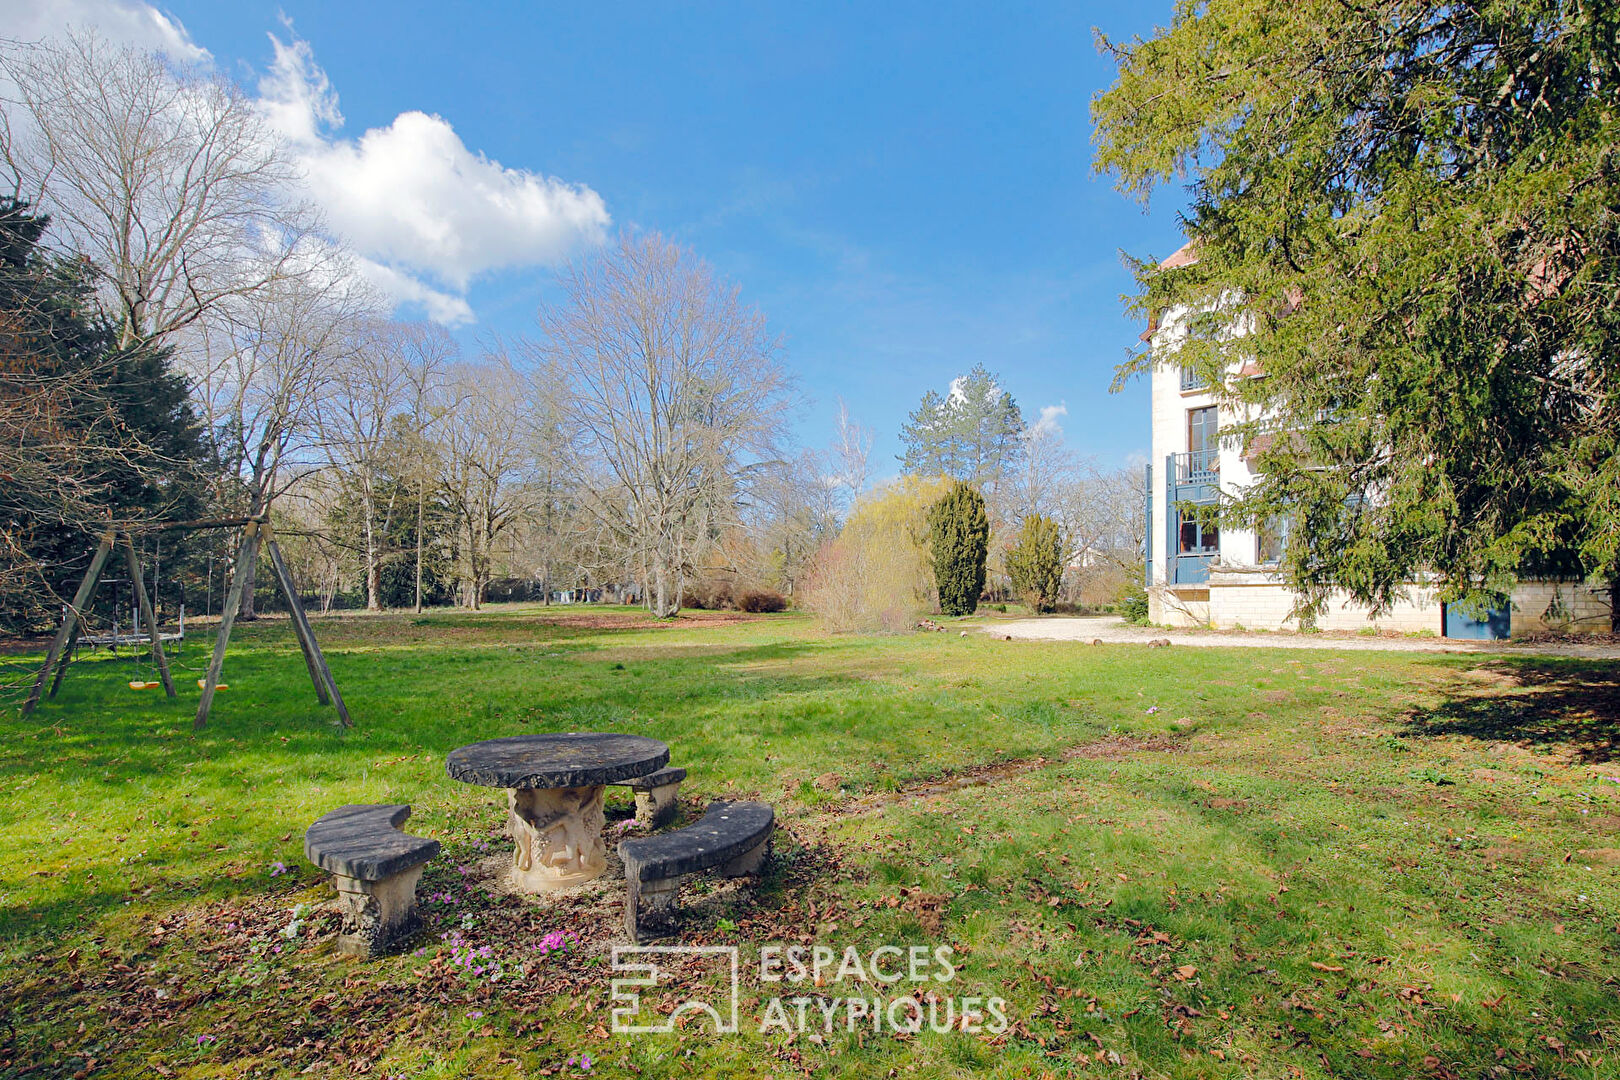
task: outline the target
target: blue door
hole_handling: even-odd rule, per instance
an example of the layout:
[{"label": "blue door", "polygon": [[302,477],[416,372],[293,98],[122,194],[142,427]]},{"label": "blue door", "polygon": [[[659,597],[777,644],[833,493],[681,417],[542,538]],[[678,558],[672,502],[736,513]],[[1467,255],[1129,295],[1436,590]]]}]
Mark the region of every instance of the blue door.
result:
[{"label": "blue door", "polygon": [[1510,608],[1505,602],[1499,607],[1493,607],[1480,611],[1462,606],[1449,604],[1444,605],[1444,634],[1446,638],[1484,640],[1504,640],[1510,638]]}]

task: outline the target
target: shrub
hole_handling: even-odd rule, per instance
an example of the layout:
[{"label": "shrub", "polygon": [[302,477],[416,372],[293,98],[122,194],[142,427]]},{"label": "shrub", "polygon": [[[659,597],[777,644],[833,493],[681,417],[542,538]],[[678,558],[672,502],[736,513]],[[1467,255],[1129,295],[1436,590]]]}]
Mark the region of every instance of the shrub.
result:
[{"label": "shrub", "polygon": [[1120,612],[1128,623],[1135,625],[1146,625],[1149,617],[1148,596],[1144,586],[1137,580],[1127,584],[1123,597],[1119,605]]},{"label": "shrub", "polygon": [[733,590],[730,581],[720,580],[700,580],[684,589],[682,600],[684,605],[694,609],[717,610],[732,607],[734,603]]},{"label": "shrub", "polygon": [[1007,555],[1006,565],[1014,589],[1035,611],[1050,611],[1057,598],[1062,582],[1063,565],[1061,532],[1056,522],[1042,515],[1032,514],[1024,519],[1016,544]]},{"label": "shrub", "polygon": [[958,481],[931,511],[929,517],[932,560],[941,613],[945,615],[968,615],[974,613],[985,585],[989,535],[988,517],[982,495],[968,483]]},{"label": "shrub", "polygon": [[838,536],[819,551],[800,594],[805,606],[817,614],[826,629],[833,632],[906,631],[929,604],[931,585],[926,547],[929,509],[947,489],[948,480],[903,477],[860,500]]},{"label": "shrub", "polygon": [[737,598],[736,605],[740,611],[752,613],[771,613],[785,611],[788,605],[787,599],[779,593],[766,590],[751,590],[743,593]]}]

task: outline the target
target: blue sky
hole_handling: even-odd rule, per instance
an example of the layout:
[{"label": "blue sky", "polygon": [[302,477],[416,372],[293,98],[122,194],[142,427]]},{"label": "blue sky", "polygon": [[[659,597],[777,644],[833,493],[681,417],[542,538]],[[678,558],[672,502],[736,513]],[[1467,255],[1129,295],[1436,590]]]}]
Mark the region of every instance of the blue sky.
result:
[{"label": "blue sky", "polygon": [[[442,118],[473,154],[595,194],[611,225],[659,229],[697,250],[765,312],[811,401],[797,422],[802,443],[825,443],[838,397],[877,434],[873,475],[893,473],[898,427],[922,395],[980,361],[997,373],[1032,420],[1043,407],[1063,405],[1061,423],[1070,447],[1114,464],[1147,450],[1146,384],[1108,395],[1113,369],[1142,328],[1124,315],[1118,296],[1132,285],[1117,252],[1163,257],[1179,245],[1174,191],[1145,211],[1090,174],[1089,100],[1113,75],[1092,44],[1093,25],[1116,37],[1148,32],[1171,16],[1168,2],[1132,9],[1117,5],[773,4],[391,4],[185,0],[165,7],[194,43],[250,88],[275,61],[272,32],[286,47],[301,39],[306,65],[325,76],[343,120],[327,134],[354,144],[413,109]],[[464,300],[474,319],[457,330],[462,339],[527,332],[551,270],[515,257],[483,270],[418,274]],[[131,7],[134,0],[73,0]]]}]

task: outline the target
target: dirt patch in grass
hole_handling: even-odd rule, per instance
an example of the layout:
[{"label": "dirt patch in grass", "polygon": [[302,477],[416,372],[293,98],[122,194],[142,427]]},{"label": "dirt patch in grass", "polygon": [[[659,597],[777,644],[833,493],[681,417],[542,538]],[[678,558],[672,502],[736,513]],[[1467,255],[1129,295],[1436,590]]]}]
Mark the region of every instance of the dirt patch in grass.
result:
[{"label": "dirt patch in grass", "polygon": [[[935,778],[914,782],[894,790],[872,793],[846,802],[829,811],[832,816],[850,816],[880,811],[897,804],[913,802],[969,788],[1001,783],[1054,763],[1050,758],[1037,758],[991,763]],[[1061,755],[1062,760],[1118,760],[1135,753],[1154,752],[1175,752],[1184,748],[1185,739],[1163,735],[1141,736],[1112,735],[1068,748]]]},{"label": "dirt patch in grass", "polygon": [[852,816],[880,811],[897,804],[915,802],[970,787],[990,785],[1011,779],[1051,763],[1046,757],[989,764],[971,768],[965,771],[906,785],[896,790],[871,793],[846,802],[830,810],[832,816]]},{"label": "dirt patch in grass", "polygon": [[1593,863],[1608,866],[1620,866],[1620,848],[1611,848],[1601,848],[1581,849],[1576,852],[1576,857],[1586,863]]},{"label": "dirt patch in grass", "polygon": [[1480,667],[1461,672],[1461,676],[1474,682],[1497,689],[1515,688],[1522,685],[1521,681],[1512,673],[1488,667]]},{"label": "dirt patch in grass", "polygon": [[1521,863],[1527,861],[1533,853],[1530,847],[1520,843],[1504,842],[1486,848],[1480,853],[1488,862],[1494,864],[1505,862]]},{"label": "dirt patch in grass", "polygon": [[733,612],[701,612],[681,615],[672,619],[662,620],[653,618],[607,614],[598,615],[588,614],[548,616],[538,620],[549,625],[570,629],[593,630],[638,630],[690,628],[694,627],[715,628],[757,621],[757,616]]},{"label": "dirt patch in grass", "polygon": [[1186,747],[1183,739],[1166,735],[1133,736],[1129,735],[1112,735],[1070,748],[1063,752],[1064,759],[1111,760],[1121,759],[1137,753],[1158,752],[1178,752]]}]

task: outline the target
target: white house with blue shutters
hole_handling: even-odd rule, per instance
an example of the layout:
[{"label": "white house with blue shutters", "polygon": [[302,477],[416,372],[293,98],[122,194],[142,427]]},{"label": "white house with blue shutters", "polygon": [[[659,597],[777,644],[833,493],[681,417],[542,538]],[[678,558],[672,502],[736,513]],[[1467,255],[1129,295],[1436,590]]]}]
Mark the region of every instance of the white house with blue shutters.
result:
[{"label": "white house with blue shutters", "polygon": [[[1209,387],[1173,359],[1187,311],[1174,309],[1163,314],[1145,335],[1157,359],[1151,374],[1151,456],[1145,479],[1147,526],[1146,575],[1150,620],[1161,625],[1263,630],[1298,629],[1293,613],[1297,596],[1276,573],[1286,526],[1263,530],[1208,526],[1198,521],[1192,507],[1217,501],[1219,493],[1237,494],[1256,479],[1240,445],[1222,444],[1218,433],[1237,418],[1224,416]],[[1336,630],[1384,630],[1468,638],[1501,638],[1546,629],[1607,631],[1609,624],[1608,595],[1577,582],[1525,581],[1516,588],[1509,604],[1484,616],[1448,608],[1420,581],[1409,584],[1406,598],[1374,620],[1362,605],[1338,596],[1314,622],[1318,628]],[[1166,270],[1191,263],[1195,258],[1186,246],[1160,264]],[[1256,373],[1233,369],[1231,377],[1248,377]]]}]

